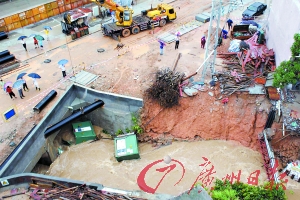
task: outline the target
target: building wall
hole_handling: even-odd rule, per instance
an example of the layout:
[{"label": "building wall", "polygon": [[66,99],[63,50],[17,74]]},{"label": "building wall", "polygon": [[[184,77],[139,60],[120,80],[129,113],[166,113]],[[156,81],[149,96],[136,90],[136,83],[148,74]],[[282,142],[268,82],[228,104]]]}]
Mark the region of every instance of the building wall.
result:
[{"label": "building wall", "polygon": [[276,66],[280,65],[281,62],[285,60],[289,60],[291,53],[290,48],[294,41],[293,37],[295,33],[300,33],[300,0],[272,0],[272,3],[268,20],[268,24],[266,32],[267,40],[267,46],[275,51]]}]

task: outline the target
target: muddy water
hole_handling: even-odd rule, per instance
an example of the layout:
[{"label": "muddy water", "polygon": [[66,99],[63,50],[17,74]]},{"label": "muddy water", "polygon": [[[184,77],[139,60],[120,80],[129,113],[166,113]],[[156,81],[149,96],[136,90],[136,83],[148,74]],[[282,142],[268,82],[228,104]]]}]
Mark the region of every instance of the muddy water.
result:
[{"label": "muddy water", "polygon": [[[180,178],[182,174],[182,169],[178,166],[167,175],[156,192],[176,195],[189,189],[204,167],[198,166],[204,163],[203,157],[208,158],[211,163],[204,169],[210,169],[213,165],[216,172],[213,176],[220,179],[233,172],[236,174],[241,170],[241,181],[247,182],[247,178],[254,170],[261,170],[260,181],[266,180],[266,175],[262,167],[262,159],[260,153],[230,141],[219,141],[175,142],[171,145],[162,147],[157,149],[148,144],[140,144],[139,148],[141,159],[125,161],[118,163],[114,157],[114,145],[112,140],[103,140],[92,143],[88,142],[73,146],[63,153],[51,166],[49,170],[49,175],[62,177],[103,184],[104,186],[128,190],[139,190],[136,180],[139,174],[143,168],[154,161],[162,159],[168,155],[173,159],[180,161],[185,166],[185,173],[181,182],[175,186],[174,185]],[[155,171],[156,168],[165,167],[167,163],[158,164],[146,174],[145,182],[150,186],[154,188],[162,177],[163,173]],[[176,163],[173,160],[170,164]]]}]

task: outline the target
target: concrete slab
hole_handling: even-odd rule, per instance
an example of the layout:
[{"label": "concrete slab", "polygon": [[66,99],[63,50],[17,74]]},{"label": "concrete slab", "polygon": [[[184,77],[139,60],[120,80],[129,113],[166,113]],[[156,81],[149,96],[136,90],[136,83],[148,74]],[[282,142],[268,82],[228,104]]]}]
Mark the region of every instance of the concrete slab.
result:
[{"label": "concrete slab", "polygon": [[166,32],[158,36],[158,40],[159,39],[167,43],[173,43],[171,42],[175,41],[176,35],[176,33],[180,32],[180,35],[183,35],[201,26],[204,23],[202,23],[198,21],[194,20],[192,21],[187,23],[174,30],[174,32],[170,33],[171,32]]},{"label": "concrete slab", "polygon": [[257,84],[255,86],[251,87],[248,88],[249,92],[249,94],[265,94],[265,89],[263,85]]},{"label": "concrete slab", "polygon": [[81,85],[87,85],[96,80],[99,76],[82,70],[82,71],[77,74],[73,77],[70,78],[70,80],[71,80],[75,83],[77,83]]}]

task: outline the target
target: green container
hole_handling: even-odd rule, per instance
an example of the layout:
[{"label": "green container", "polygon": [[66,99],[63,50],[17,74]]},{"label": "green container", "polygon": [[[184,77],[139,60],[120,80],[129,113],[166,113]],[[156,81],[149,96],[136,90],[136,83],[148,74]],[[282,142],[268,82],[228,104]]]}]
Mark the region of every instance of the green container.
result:
[{"label": "green container", "polygon": [[117,137],[114,139],[115,149],[115,157],[118,162],[125,160],[137,159],[140,158],[138,148],[136,135],[133,133],[129,134],[126,134],[119,137]]},{"label": "green container", "polygon": [[96,134],[95,134],[93,126],[91,122],[90,121],[86,121],[86,122],[73,123],[72,125],[73,127],[73,131],[75,136],[76,142],[76,144],[79,144],[86,141],[91,140],[95,140],[96,138]]}]

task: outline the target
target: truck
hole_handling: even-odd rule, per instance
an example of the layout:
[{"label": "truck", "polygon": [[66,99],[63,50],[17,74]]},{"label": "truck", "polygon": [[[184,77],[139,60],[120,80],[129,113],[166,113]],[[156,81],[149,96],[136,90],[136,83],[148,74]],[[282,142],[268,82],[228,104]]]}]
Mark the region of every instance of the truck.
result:
[{"label": "truck", "polygon": [[140,15],[132,16],[133,10],[127,7],[123,7],[115,3],[111,0],[91,0],[99,6],[103,6],[115,12],[115,16],[118,22],[107,23],[102,25],[102,31],[105,36],[111,37],[117,40],[121,37],[127,37],[131,35],[131,34],[135,35],[144,30],[148,30],[158,26],[162,27],[166,25],[166,23],[172,21],[176,19],[176,13],[174,9],[171,5],[164,3],[158,4],[157,7],[153,8],[152,7],[148,10],[143,10]]}]

